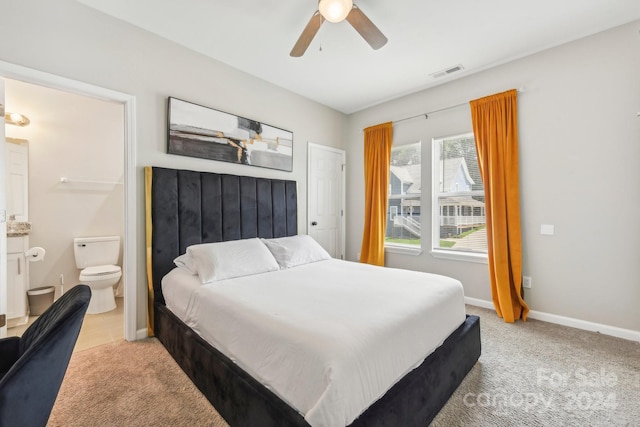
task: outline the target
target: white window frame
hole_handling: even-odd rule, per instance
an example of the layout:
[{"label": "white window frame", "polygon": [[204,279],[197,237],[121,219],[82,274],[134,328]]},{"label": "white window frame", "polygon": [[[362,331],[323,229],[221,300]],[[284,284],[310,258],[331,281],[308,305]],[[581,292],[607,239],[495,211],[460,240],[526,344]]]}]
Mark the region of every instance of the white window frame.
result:
[{"label": "white window frame", "polygon": [[[432,208],[432,236],[430,252],[433,257],[452,260],[488,264],[488,257],[486,253],[471,252],[447,250],[439,247],[440,243],[440,208],[439,204],[440,188],[440,142],[446,139],[465,138],[474,137],[474,133],[468,133],[437,138],[432,139],[432,198],[431,202]],[[476,192],[466,191],[460,192],[446,193],[451,196],[467,196],[474,195]]]},{"label": "white window frame", "polygon": [[[419,255],[422,253],[423,249],[422,232],[419,240],[420,244],[419,246],[406,244],[385,242],[384,246],[386,252],[396,253],[408,255]],[[421,140],[395,146],[391,149],[400,149],[417,144],[420,148],[422,158],[423,145]],[[421,212],[424,212],[423,207],[422,191],[420,197]],[[391,191],[391,183],[389,183],[389,194]],[[387,206],[390,215],[391,217],[391,211],[389,206]],[[388,193],[387,198],[387,205],[390,198]],[[424,182],[422,175],[420,180]],[[420,218],[423,218],[422,213]]]}]

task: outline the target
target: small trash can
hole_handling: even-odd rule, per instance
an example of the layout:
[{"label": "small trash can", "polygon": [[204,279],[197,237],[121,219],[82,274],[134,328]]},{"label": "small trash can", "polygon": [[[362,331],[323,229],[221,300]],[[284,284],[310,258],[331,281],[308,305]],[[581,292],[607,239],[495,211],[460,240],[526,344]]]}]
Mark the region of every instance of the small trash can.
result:
[{"label": "small trash can", "polygon": [[53,303],[54,299],[55,287],[53,286],[46,286],[28,290],[27,293],[30,311],[30,315],[35,315],[35,316],[43,314],[46,309],[50,307]]}]

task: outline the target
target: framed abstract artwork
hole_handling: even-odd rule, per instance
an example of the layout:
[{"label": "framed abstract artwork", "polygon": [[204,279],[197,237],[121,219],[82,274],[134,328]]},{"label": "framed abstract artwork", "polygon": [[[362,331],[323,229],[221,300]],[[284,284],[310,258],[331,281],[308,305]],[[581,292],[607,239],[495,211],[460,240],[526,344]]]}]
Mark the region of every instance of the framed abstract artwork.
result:
[{"label": "framed abstract artwork", "polygon": [[167,153],[173,154],[248,165],[268,168],[291,172],[293,163],[293,133],[258,121],[234,115],[175,98],[168,97],[168,142]]}]

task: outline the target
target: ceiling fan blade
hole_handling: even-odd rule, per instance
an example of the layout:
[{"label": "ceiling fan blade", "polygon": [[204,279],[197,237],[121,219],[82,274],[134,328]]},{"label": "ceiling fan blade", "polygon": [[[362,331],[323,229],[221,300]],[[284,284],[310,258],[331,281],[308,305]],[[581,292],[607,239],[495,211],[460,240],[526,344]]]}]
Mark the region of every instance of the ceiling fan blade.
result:
[{"label": "ceiling fan blade", "polygon": [[294,57],[298,57],[302,56],[305,52],[324,21],[324,17],[317,10],[313,15],[304,29],[290,53],[290,56]]},{"label": "ceiling fan blade", "polygon": [[354,4],[352,9],[346,19],[352,26],[365,40],[373,49],[377,50],[386,44],[388,40],[384,35],[362,11],[361,9]]}]

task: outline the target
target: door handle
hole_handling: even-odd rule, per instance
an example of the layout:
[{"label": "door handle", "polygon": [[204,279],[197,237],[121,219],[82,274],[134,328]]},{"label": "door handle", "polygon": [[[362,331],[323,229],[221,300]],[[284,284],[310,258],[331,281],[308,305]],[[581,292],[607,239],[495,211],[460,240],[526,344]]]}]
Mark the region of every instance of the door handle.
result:
[{"label": "door handle", "polygon": [[311,222],[312,227],[313,226],[317,226],[318,225],[317,221],[312,221],[314,222]]}]

